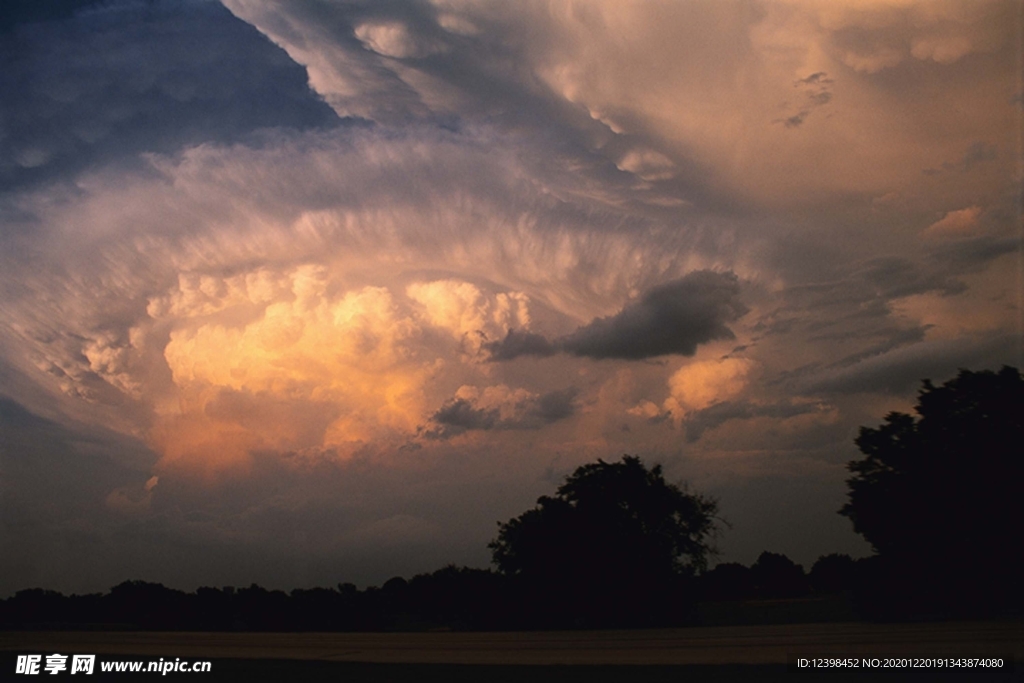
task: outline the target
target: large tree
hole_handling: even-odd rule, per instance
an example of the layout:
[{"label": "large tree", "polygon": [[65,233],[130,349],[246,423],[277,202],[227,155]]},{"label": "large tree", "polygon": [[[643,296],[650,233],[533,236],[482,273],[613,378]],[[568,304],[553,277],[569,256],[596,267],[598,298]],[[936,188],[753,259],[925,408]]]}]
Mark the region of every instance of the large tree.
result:
[{"label": "large tree", "polygon": [[840,512],[852,520],[855,530],[871,543],[887,569],[883,577],[897,593],[909,591],[928,601],[948,603],[950,598],[978,606],[999,609],[1000,605],[1021,604],[1020,577],[1024,531],[1024,383],[1018,369],[1004,367],[999,373],[963,371],[939,388],[925,380],[915,411],[919,417],[892,412],[878,429],[862,427],[855,443],[866,457],[850,463],[849,502]]},{"label": "large tree", "polygon": [[660,465],[649,469],[636,457],[624,456],[620,462],[608,463],[601,461],[579,467],[558,489],[554,497],[539,497],[536,507],[500,525],[498,537],[490,544],[494,562],[502,573],[513,578],[525,592],[525,598],[551,620],[586,625],[650,622],[671,618],[661,609],[670,606],[683,580],[705,567],[716,520],[717,502],[665,481]]}]

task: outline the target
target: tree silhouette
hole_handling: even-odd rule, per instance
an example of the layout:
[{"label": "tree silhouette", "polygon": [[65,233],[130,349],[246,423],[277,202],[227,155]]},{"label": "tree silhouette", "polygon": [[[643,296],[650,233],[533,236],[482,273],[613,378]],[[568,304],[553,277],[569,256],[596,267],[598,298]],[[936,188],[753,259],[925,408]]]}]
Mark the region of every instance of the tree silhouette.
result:
[{"label": "tree silhouette", "polygon": [[871,543],[878,555],[876,578],[889,585],[886,594],[918,599],[917,608],[942,606],[960,611],[991,611],[1021,605],[1020,567],[1023,559],[1024,513],[1022,444],[1024,440],[1024,383],[1018,370],[1006,366],[998,373],[961,371],[956,378],[937,388],[925,379],[915,410],[919,417],[892,412],[878,429],[862,427],[855,443],[867,457],[850,463],[849,503],[839,512],[852,520],[855,530]]},{"label": "tree silhouette", "polygon": [[808,582],[802,566],[795,563],[785,555],[771,552],[763,551],[751,568],[751,577],[759,596],[766,598],[791,598],[806,594],[808,590]]},{"label": "tree silhouette", "polygon": [[814,590],[820,593],[837,593],[853,589],[855,582],[858,562],[846,554],[833,553],[819,557],[810,570],[808,577],[809,583]]},{"label": "tree silhouette", "polygon": [[502,573],[515,579],[533,611],[532,617],[563,625],[633,624],[666,619],[677,605],[685,578],[706,567],[707,557],[712,551],[709,541],[715,529],[716,502],[666,482],[659,465],[648,470],[638,457],[625,456],[618,463],[600,461],[579,467],[557,490],[555,497],[539,497],[536,507],[499,526],[499,535],[490,545],[494,563]]}]

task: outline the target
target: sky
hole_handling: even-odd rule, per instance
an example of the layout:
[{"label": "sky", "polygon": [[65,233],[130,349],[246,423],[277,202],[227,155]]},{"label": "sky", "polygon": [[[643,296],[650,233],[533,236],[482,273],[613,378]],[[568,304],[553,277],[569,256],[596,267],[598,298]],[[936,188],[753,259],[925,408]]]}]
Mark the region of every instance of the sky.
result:
[{"label": "sky", "polygon": [[752,563],[763,550],[784,553],[807,568],[822,554],[871,552],[840,514],[858,429],[913,407],[922,379],[1024,363],[1022,169],[1024,4],[1016,0],[632,0],[477,2],[470,0],[67,0],[6,3],[0,15],[0,571],[0,597],[34,585],[69,592],[102,591],[127,578],[192,590],[201,585],[330,586],[347,580],[362,586],[455,564],[486,567],[498,523],[524,512],[581,464],[635,454],[690,490],[719,499],[718,561]]}]

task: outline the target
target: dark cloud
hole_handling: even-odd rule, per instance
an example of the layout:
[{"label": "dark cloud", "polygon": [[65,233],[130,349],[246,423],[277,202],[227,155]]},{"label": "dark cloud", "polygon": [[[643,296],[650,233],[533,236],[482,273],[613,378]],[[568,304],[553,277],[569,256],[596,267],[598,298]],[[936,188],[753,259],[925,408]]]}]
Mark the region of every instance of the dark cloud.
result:
[{"label": "dark cloud", "polygon": [[814,412],[818,409],[816,405],[806,403],[802,404],[783,402],[760,404],[744,401],[722,402],[688,415],[685,422],[686,440],[691,443],[697,441],[705,432],[733,419],[749,419],[757,417],[767,417],[783,419]]},{"label": "dark cloud", "polygon": [[786,128],[791,128],[799,127],[803,123],[810,112],[806,110],[804,110],[795,115],[788,117],[782,121]]},{"label": "dark cloud", "polygon": [[760,323],[765,331],[781,334],[799,328],[811,334],[806,338],[812,341],[826,340],[883,338],[861,351],[861,357],[869,357],[924,338],[925,326],[907,327],[905,323],[893,318],[892,301],[910,296],[933,293],[943,297],[965,296],[969,288],[961,276],[982,270],[994,259],[1021,249],[1019,240],[1003,237],[983,236],[930,247],[923,258],[889,255],[865,259],[835,268],[842,277],[789,287],[784,294],[787,305],[773,313],[769,322]]},{"label": "dark cloud", "polygon": [[808,97],[812,100],[813,103],[820,106],[828,103],[832,98],[832,93],[828,91],[820,91],[818,92],[808,93]]},{"label": "dark cloud", "polygon": [[951,270],[967,273],[977,272],[987,266],[991,261],[1004,255],[1021,252],[1024,246],[1019,238],[1007,237],[984,236],[966,240],[961,240],[954,243],[944,244],[934,250],[930,256],[942,267]]},{"label": "dark cloud", "polygon": [[998,155],[995,147],[982,141],[976,141],[970,145],[961,158],[951,162],[943,162],[939,168],[924,169],[923,173],[927,175],[935,175],[945,172],[957,172],[964,173],[981,164],[996,160]]},{"label": "dark cloud", "polygon": [[909,394],[919,387],[921,380],[927,378],[939,384],[954,376],[958,367],[972,370],[997,367],[1019,354],[1019,340],[1012,334],[996,337],[981,338],[967,337],[920,342],[867,358],[825,377],[818,373],[818,379],[808,381],[805,385],[805,394],[831,394],[878,393],[894,395]]},{"label": "dark cloud", "polygon": [[775,121],[775,123],[781,123],[787,128],[795,128],[801,126],[814,109],[828,104],[834,96],[830,89],[835,80],[828,77],[826,72],[816,72],[805,78],[796,80],[793,85],[802,91],[809,102],[808,108],[803,109],[793,115]]},{"label": "dark cloud", "polygon": [[889,299],[935,291],[947,296],[961,293],[966,290],[966,285],[953,277],[947,272],[923,269],[908,258],[892,256],[884,256],[866,260],[859,264],[852,277],[862,281],[884,298]]},{"label": "dark cloud", "polygon": [[172,152],[184,146],[212,142],[237,142],[258,129],[277,127],[304,129],[336,125],[340,119],[308,86],[305,71],[253,27],[238,19],[218,3],[158,0],[151,2],[110,2],[77,8],[78,3],[62,3],[56,12],[31,13],[32,22],[16,21],[0,42],[0,161],[0,192],[69,177],[95,163],[131,163],[143,152]]},{"label": "dark cloud", "polygon": [[739,300],[739,285],[735,274],[698,271],[649,291],[637,302],[629,304],[614,316],[596,319],[560,341],[560,346],[572,355],[594,358],[615,358],[636,360],[670,354],[693,355],[698,345],[713,340],[735,338],[726,324],[742,316],[748,310]]},{"label": "dark cloud", "polygon": [[817,72],[804,79],[798,80],[794,85],[798,88],[802,89],[807,97],[812,102],[811,107],[816,107],[824,105],[831,101],[833,95],[829,87],[834,83],[833,79],[829,78],[825,72]]},{"label": "dark cloud", "polygon": [[518,429],[538,429],[546,425],[571,417],[576,411],[575,400],[579,392],[574,386],[510,402],[503,418],[501,407],[481,408],[476,400],[460,398],[449,400],[431,418],[432,427],[421,429],[421,434],[430,439],[446,439],[470,431],[478,431]]},{"label": "dark cloud", "polygon": [[733,339],[734,335],[726,324],[740,318],[748,310],[739,300],[739,282],[734,274],[709,271],[695,271],[677,280],[652,288],[637,301],[627,304],[617,315],[596,319],[570,334],[551,341],[538,334],[512,331],[503,340],[485,345],[493,360],[509,360],[523,355],[548,356],[556,352],[597,359],[614,359],[637,360],[672,354],[691,356],[699,344],[721,339]]},{"label": "dark cloud", "polygon": [[441,434],[446,436],[460,433],[471,430],[490,430],[500,421],[500,411],[496,409],[485,409],[475,408],[469,400],[459,398],[448,402],[432,416],[432,420],[442,429]]},{"label": "dark cloud", "polygon": [[830,84],[834,82],[833,79],[829,79],[826,72],[816,72],[805,78],[796,80],[796,85],[817,85]]},{"label": "dark cloud", "polygon": [[559,391],[553,391],[542,395],[534,401],[527,411],[527,416],[539,420],[544,423],[548,423],[571,417],[575,411],[575,399],[579,391],[573,387]]},{"label": "dark cloud", "polygon": [[968,149],[957,165],[957,170],[967,171],[979,164],[986,162],[995,160],[998,156],[995,146],[978,141],[973,143]]},{"label": "dark cloud", "polygon": [[560,349],[543,335],[520,330],[510,329],[504,339],[499,342],[486,343],[483,347],[489,351],[491,360],[498,361],[510,360],[522,356],[546,357],[558,353]]},{"label": "dark cloud", "polygon": [[834,369],[852,366],[865,360],[894,350],[900,347],[924,341],[927,330],[932,326],[916,326],[905,329],[894,329],[885,334],[882,341],[851,354],[829,365],[829,369]]},{"label": "dark cloud", "polygon": [[[945,297],[965,293],[966,285],[956,277],[957,271],[944,264],[939,268],[933,263],[920,264],[907,257],[887,255],[867,259],[836,267],[841,277],[792,286],[786,289],[783,295],[786,305],[772,312],[769,318],[756,324],[755,331],[781,334],[800,329],[810,333],[809,340],[822,340],[883,337],[887,339],[902,338],[908,328],[892,318],[891,300],[913,295],[935,292]],[[921,331],[911,331],[916,336]]]}]

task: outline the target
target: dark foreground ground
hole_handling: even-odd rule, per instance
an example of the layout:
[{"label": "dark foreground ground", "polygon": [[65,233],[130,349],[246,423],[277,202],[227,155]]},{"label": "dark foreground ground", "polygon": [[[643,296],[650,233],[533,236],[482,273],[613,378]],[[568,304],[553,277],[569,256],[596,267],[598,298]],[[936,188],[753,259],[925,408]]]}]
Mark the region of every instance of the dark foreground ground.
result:
[{"label": "dark foreground ground", "polygon": [[[154,680],[163,679],[207,681],[471,681],[544,683],[550,681],[830,681],[861,680],[995,681],[1024,680],[1024,622],[947,622],[914,624],[802,624],[621,631],[471,633],[287,633],[0,632],[0,680],[79,680]],[[34,676],[15,674],[18,654],[54,654],[97,654],[97,672],[91,676],[64,672]],[[154,661],[210,660],[210,673],[100,673],[100,662],[117,660]],[[960,666],[934,667],[936,657],[950,664],[972,658],[1003,658],[1004,666],[999,669]],[[860,664],[855,668],[819,670],[811,665],[820,657]],[[927,668],[884,667],[914,664],[932,664]],[[808,660],[808,666],[796,667],[798,657]],[[865,666],[865,660],[879,660],[875,666]]]}]

